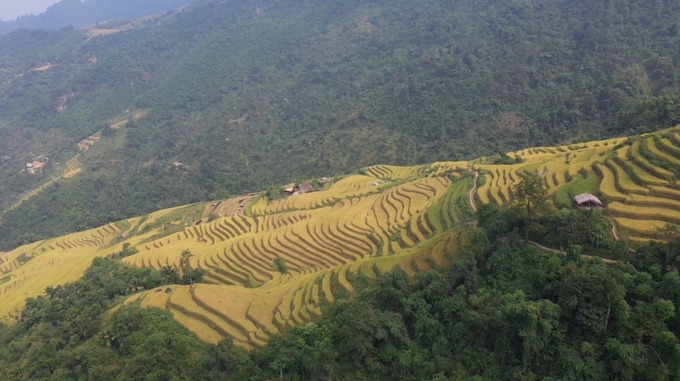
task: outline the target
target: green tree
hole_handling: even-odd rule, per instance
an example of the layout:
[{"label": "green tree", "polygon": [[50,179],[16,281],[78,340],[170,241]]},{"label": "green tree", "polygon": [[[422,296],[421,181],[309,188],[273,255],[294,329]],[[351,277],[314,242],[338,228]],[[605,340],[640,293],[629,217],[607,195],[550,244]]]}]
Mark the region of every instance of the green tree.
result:
[{"label": "green tree", "polygon": [[547,212],[549,207],[547,189],[542,177],[537,172],[529,172],[523,176],[521,182],[513,187],[514,200],[513,205],[524,221],[525,239],[528,240],[530,232],[540,231],[541,227],[538,223],[538,219]]},{"label": "green tree", "polygon": [[191,265],[191,258],[193,255],[188,249],[182,250],[181,257],[179,263],[179,267],[182,275],[180,279],[180,283],[185,284],[190,284],[192,285],[196,282],[200,282],[202,278],[205,273],[205,270],[198,268],[194,269]]},{"label": "green tree", "polygon": [[672,266],[674,263],[679,251],[680,245],[680,226],[671,223],[667,223],[662,227],[657,228],[657,237],[666,243],[665,246],[665,257],[664,264],[667,266]]},{"label": "green tree", "polygon": [[273,262],[274,267],[282,274],[286,274],[288,272],[286,264],[284,259],[280,258],[276,258]]},{"label": "green tree", "polygon": [[570,263],[565,266],[565,273],[562,279],[562,283],[559,291],[558,302],[564,313],[568,317],[575,334],[582,335],[584,339],[592,340],[597,337],[603,337],[607,332],[612,322],[618,318],[623,319],[628,315],[629,307],[624,298],[626,294],[626,288],[615,279],[601,260],[591,260],[586,262]]}]

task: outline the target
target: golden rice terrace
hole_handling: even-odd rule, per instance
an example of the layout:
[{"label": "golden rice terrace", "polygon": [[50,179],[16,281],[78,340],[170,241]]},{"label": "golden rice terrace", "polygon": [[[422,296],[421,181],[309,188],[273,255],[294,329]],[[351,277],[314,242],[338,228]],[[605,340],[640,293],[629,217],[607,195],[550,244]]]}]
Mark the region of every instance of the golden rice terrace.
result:
[{"label": "golden rice terrace", "polygon": [[103,227],[34,243],[0,255],[0,315],[7,323],[15,319],[29,297],[40,295],[46,288],[79,279],[94,258],[120,251],[125,242],[138,251],[123,260],[131,265],[160,269],[167,266],[179,268],[183,252],[190,251],[190,267],[204,269],[205,275],[200,284],[166,286],[137,293],[125,302],[170,310],[174,318],[208,343],[230,337],[245,349],[264,345],[270,337],[283,329],[310,321],[320,315],[322,306],[352,292],[359,276],[373,278],[399,265],[411,273],[450,265],[474,225],[465,220],[470,217],[470,202],[508,204],[513,200],[512,189],[528,171],[541,174],[556,206],[570,207],[572,196],[582,192],[597,193],[607,204],[607,212],[624,238],[637,243],[653,239],[657,228],[669,222],[680,225],[680,188],[676,182],[680,169],[680,126],[652,134],[555,147],[531,148],[507,154],[510,160],[517,159],[517,165],[495,165],[485,158],[468,162],[442,162],[415,167],[371,166],[360,173],[336,179],[317,191],[269,200],[262,194],[174,208],[110,224]]}]

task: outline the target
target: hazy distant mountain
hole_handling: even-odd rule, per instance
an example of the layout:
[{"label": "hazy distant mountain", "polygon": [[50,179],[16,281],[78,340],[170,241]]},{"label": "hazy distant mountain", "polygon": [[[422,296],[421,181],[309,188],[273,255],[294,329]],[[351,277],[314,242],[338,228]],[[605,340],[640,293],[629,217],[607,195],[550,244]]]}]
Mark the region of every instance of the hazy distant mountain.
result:
[{"label": "hazy distant mountain", "polygon": [[133,19],[170,10],[190,3],[194,0],[88,0],[84,2],[80,0],[63,0],[48,8],[44,13],[33,16],[24,16],[12,21],[0,22],[0,33],[7,33],[19,29],[57,29],[70,26],[79,27],[91,25],[104,20],[117,19]]}]

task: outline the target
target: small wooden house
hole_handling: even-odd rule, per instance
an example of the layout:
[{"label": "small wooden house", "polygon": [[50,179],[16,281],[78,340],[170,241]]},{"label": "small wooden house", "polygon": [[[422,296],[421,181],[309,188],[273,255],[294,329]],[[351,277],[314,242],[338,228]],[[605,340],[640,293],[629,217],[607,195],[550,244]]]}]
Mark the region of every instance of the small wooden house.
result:
[{"label": "small wooden house", "polygon": [[315,191],[315,189],[311,184],[307,183],[303,183],[298,186],[298,190],[300,194],[310,193]]},{"label": "small wooden house", "polygon": [[576,195],[573,200],[575,205],[581,208],[604,208],[604,204],[595,196],[591,194],[587,193]]}]

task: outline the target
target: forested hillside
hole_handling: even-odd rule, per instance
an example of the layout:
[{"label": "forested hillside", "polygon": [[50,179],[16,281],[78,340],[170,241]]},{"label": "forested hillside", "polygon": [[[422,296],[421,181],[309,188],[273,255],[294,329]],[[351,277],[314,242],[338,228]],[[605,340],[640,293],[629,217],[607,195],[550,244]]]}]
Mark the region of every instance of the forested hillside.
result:
[{"label": "forested hillside", "polygon": [[[536,4],[524,1],[322,2],[281,0],[260,2],[199,0],[182,11],[151,20],[53,32],[19,31],[0,38],[0,204],[5,211],[0,228],[0,248],[83,229],[168,206],[244,193],[287,181],[346,172],[374,163],[407,164],[478,157],[531,145],[543,145],[641,132],[680,121],[677,93],[679,52],[678,19],[680,4],[673,1],[558,1]],[[26,172],[26,163],[44,162],[34,175]],[[86,152],[75,145],[93,136]]]}]

